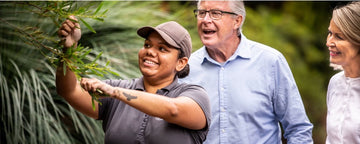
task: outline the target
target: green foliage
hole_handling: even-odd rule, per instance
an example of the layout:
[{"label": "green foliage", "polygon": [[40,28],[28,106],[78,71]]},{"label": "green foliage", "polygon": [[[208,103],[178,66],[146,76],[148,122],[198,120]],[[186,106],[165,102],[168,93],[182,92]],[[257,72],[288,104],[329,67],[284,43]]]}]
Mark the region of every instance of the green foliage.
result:
[{"label": "green foliage", "polygon": [[[69,67],[70,70],[74,72],[78,79],[81,79],[81,75],[89,75],[93,74],[98,76],[103,77],[103,74],[110,73],[115,75],[119,75],[112,71],[107,66],[109,65],[101,66],[96,63],[96,62],[100,57],[102,53],[98,54],[95,59],[87,63],[88,59],[86,56],[91,52],[91,49],[83,47],[80,45],[75,48],[69,48],[66,52],[62,51],[61,42],[57,41],[53,34],[46,34],[39,29],[35,27],[27,26],[26,25],[24,29],[12,24],[6,20],[0,19],[11,26],[15,31],[19,33],[18,36],[23,38],[24,42],[28,44],[32,47],[38,48],[45,57],[49,59],[52,64],[56,66],[62,63],[64,68],[64,76],[66,73],[66,67]],[[95,30],[82,18],[91,18],[95,20],[102,21],[105,16],[106,10],[100,14],[98,13],[103,5],[101,2],[94,13],[89,8],[95,3],[89,3],[86,5],[82,5],[78,6],[78,3],[72,2],[32,2],[28,1],[30,2],[13,3],[20,6],[37,15],[38,15],[38,18],[48,18],[52,19],[53,23],[59,27],[62,22],[70,16],[72,15],[79,18],[80,20],[91,32],[96,33]],[[91,95],[93,96],[93,101],[98,99],[95,95]],[[53,43],[43,42],[49,40]],[[50,54],[47,54],[46,50],[50,52]]]},{"label": "green foliage", "polygon": [[[44,75],[32,69],[28,71],[23,71],[16,65],[14,61],[3,61],[0,58],[0,84],[1,106],[1,133],[5,134],[5,139],[1,138],[1,142],[12,143],[30,143],[34,144],[41,143],[77,143],[81,142],[92,143],[99,143],[103,142],[103,135],[101,127],[95,120],[86,118],[87,117],[75,111],[67,105],[59,103],[59,99],[53,96],[51,89],[55,89],[55,71],[46,63],[42,63],[47,70],[51,72],[51,75]],[[8,74],[4,68],[8,62],[16,72],[13,74],[11,79],[7,79]],[[68,123],[66,126],[64,122]],[[72,117],[70,119],[66,117]],[[73,128],[69,126],[75,126]],[[78,135],[73,134],[78,133]],[[78,138],[79,135],[81,139]]]},{"label": "green foliage", "polygon": [[[115,74],[115,72],[110,71],[110,69],[105,67],[101,67],[95,63],[100,57],[102,55],[98,55],[94,60],[89,63],[86,63],[85,58],[92,51],[88,48],[85,48],[80,45],[76,48],[69,49],[67,52],[63,52],[61,47],[59,38],[53,33],[48,34],[44,32],[41,28],[34,26],[21,24],[17,25],[6,19],[1,18],[0,20],[10,26],[10,28],[14,30],[16,36],[20,38],[27,44],[31,47],[36,48],[41,51],[45,58],[49,59],[52,64],[56,65],[60,61],[64,62],[65,65],[75,72],[79,79],[80,75],[95,74],[101,76],[105,73],[108,72]],[[95,3],[80,4],[75,2],[33,2],[29,1],[27,2],[14,2],[13,4],[25,10],[24,12],[28,12],[32,14],[37,19],[42,19],[44,20],[48,18],[52,21],[54,26],[59,27],[62,22],[70,16],[73,15],[79,18],[82,23],[91,31],[95,33],[95,30],[82,18],[89,18],[101,21],[103,21],[103,19],[107,10],[98,15],[98,13],[103,5],[101,2],[94,13],[90,9]]]},{"label": "green foliage", "polygon": [[[63,53],[60,41],[57,37],[56,32],[61,22],[71,15],[77,16],[87,28],[94,32],[94,29],[82,18],[89,18],[102,21],[106,11],[99,13],[102,4],[101,3],[93,14],[90,9],[95,3],[57,2],[1,2],[0,4],[2,17],[0,18],[1,48],[1,59],[5,58],[6,64],[1,63],[1,100],[2,98],[1,124],[4,129],[0,131],[5,138],[0,140],[11,143],[78,143],[78,141],[89,143],[92,142],[102,142],[104,133],[98,123],[82,115],[62,103],[55,104],[55,99],[51,96],[57,93],[53,90],[51,95],[49,88],[55,89],[55,76],[52,68],[42,60],[47,60],[51,64],[56,66],[59,61],[63,62],[64,66],[73,70],[77,76],[91,74],[102,76],[108,72],[113,74],[117,74],[107,67],[109,63],[104,66],[98,64],[97,61],[101,58],[101,53],[92,52],[89,48],[80,46]],[[46,75],[46,79],[40,78],[37,74],[48,70],[52,71],[51,79]],[[71,125],[75,125],[74,133],[67,133]],[[62,121],[69,121],[73,121],[66,126]],[[14,59],[15,61],[10,60],[13,67],[8,64],[9,59]],[[20,70],[17,61],[22,65]],[[31,71],[29,77],[27,71]],[[70,114],[71,118],[67,118]]]}]

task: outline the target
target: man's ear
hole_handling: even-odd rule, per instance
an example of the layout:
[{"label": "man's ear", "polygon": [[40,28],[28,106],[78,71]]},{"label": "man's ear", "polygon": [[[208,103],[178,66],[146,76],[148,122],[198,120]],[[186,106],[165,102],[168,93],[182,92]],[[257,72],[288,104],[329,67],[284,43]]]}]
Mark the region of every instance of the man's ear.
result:
[{"label": "man's ear", "polygon": [[236,29],[240,28],[241,24],[243,20],[243,16],[241,15],[237,15],[234,23],[234,28]]}]

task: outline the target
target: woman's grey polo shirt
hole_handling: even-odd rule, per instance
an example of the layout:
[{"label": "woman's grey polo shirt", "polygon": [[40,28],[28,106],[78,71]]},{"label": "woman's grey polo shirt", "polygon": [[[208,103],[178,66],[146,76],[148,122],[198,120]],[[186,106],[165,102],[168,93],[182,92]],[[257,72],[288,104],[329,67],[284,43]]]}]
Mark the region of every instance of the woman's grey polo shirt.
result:
[{"label": "woman's grey polo shirt", "polygon": [[[101,105],[99,103],[99,120],[103,120],[103,129],[105,133],[105,143],[142,144],[199,144],[205,141],[210,125],[210,106],[208,96],[204,89],[197,85],[192,85],[183,83],[179,85],[177,77],[173,83],[168,86],[157,91],[157,94],[172,97],[185,96],[190,98],[197,102],[202,109],[206,117],[207,125],[204,129],[198,130],[191,130],[165,121],[161,118],[150,116],[128,105],[117,99],[109,98],[100,99]],[[143,80],[141,77],[136,79],[128,80],[105,80],[106,83],[112,86],[144,91]]]}]

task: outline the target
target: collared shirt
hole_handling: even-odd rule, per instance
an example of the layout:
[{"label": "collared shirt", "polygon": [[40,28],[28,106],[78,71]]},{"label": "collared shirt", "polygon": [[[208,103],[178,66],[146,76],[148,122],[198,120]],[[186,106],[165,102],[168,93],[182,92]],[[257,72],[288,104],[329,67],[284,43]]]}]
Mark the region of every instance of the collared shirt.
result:
[{"label": "collared shirt", "polygon": [[[197,102],[204,112],[208,124],[204,129],[198,130],[191,130],[165,121],[161,118],[150,116],[132,107],[117,99],[109,98],[100,99],[101,105],[99,103],[99,119],[103,121],[103,129],[105,133],[105,143],[124,144],[196,144],[200,144],[205,140],[209,128],[210,120],[210,108],[208,96],[203,88],[197,85],[183,84],[179,84],[177,77],[173,83],[168,86],[157,91],[157,94],[169,97],[187,96]],[[106,80],[105,83],[116,87],[120,87],[142,91],[145,91],[142,77],[137,79],[127,80]]]},{"label": "collared shirt", "polygon": [[344,72],[342,71],[333,76],[330,81],[328,86],[327,99],[327,135],[326,144],[360,144],[360,78],[353,78],[345,77]]},{"label": "collared shirt", "polygon": [[190,65],[190,75],[179,81],[201,85],[204,87],[209,94],[212,114],[212,121],[208,135],[205,143],[210,144],[231,144],[235,143],[242,144],[277,144],[281,143],[281,129],[279,123],[280,122],[284,130],[284,136],[289,144],[296,144],[313,143],[312,138],[312,130],[313,126],[310,122],[305,112],[301,97],[290,69],[285,59],[281,53],[274,49],[259,43],[249,40],[243,35],[241,35],[241,41],[235,53],[224,63],[220,63],[211,58],[208,54],[204,46],[192,54],[189,61]]}]

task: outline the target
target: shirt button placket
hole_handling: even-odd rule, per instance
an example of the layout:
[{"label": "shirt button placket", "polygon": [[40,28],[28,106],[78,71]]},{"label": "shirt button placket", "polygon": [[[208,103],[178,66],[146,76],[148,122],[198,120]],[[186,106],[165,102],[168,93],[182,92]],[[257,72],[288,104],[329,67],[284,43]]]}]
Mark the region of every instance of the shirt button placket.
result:
[{"label": "shirt button placket", "polygon": [[225,87],[224,89],[225,78],[224,80],[225,74],[225,67],[222,66],[220,69],[219,74],[219,82],[218,84],[220,92],[219,91],[220,108],[220,143],[227,143],[227,138],[226,131],[227,121],[226,108]]},{"label": "shirt button placket", "polygon": [[143,118],[143,121],[141,125],[140,126],[140,130],[138,134],[137,135],[137,139],[139,143],[145,143],[144,136],[145,138],[145,130],[149,120],[149,115],[145,114]]}]

